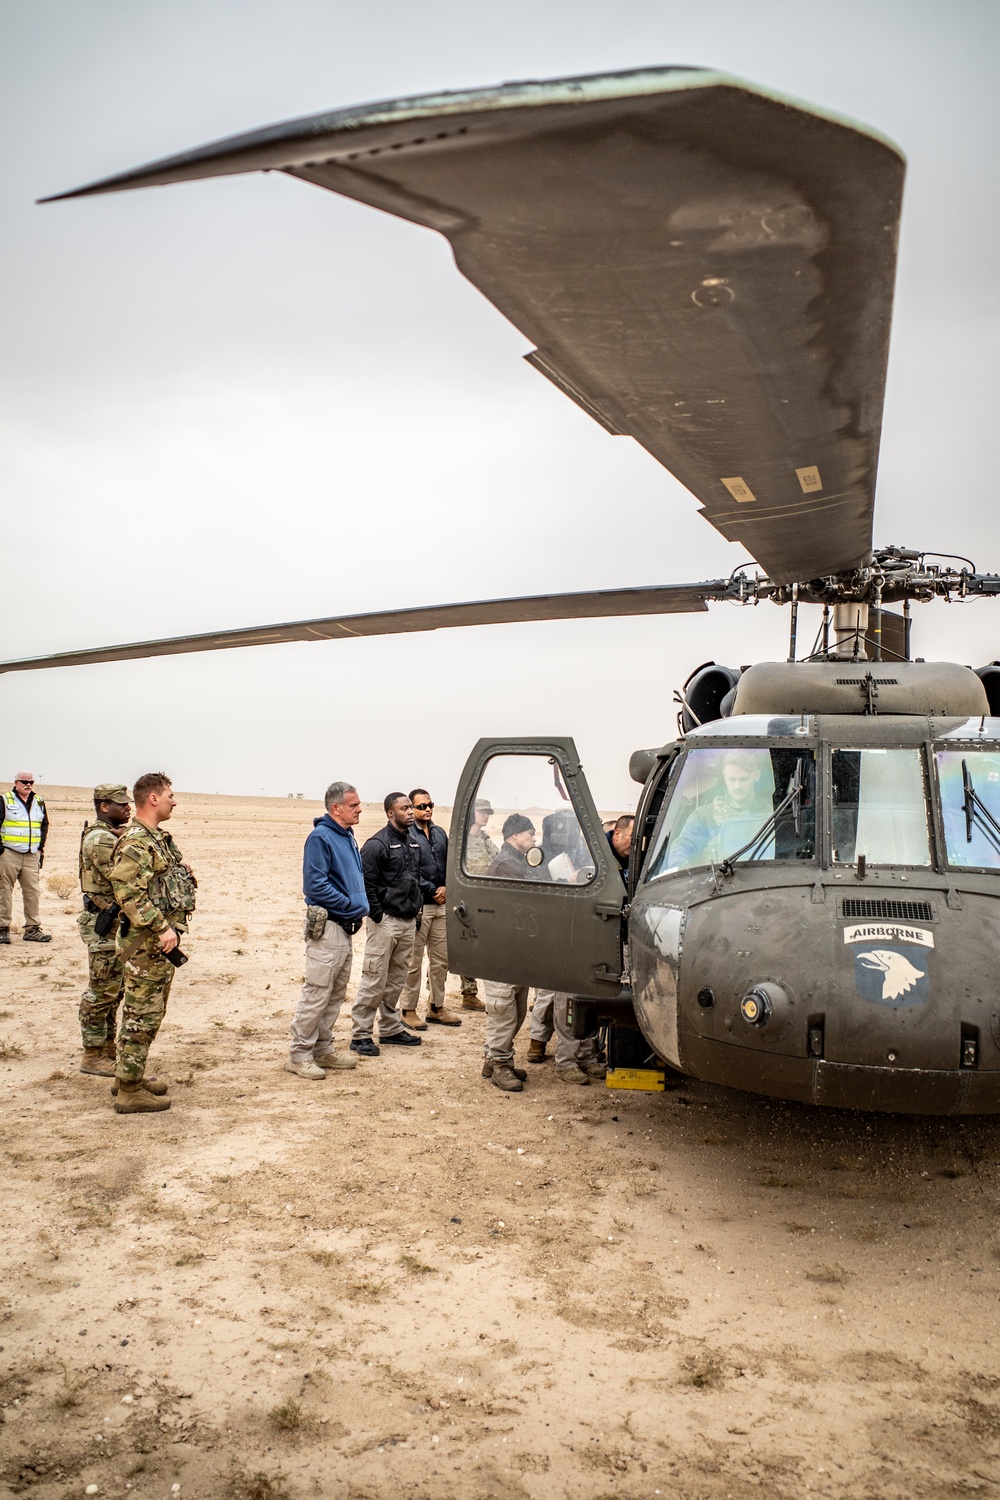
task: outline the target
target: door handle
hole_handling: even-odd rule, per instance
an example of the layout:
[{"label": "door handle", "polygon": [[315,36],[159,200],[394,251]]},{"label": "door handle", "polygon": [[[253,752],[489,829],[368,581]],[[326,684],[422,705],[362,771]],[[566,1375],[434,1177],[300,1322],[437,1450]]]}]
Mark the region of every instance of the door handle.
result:
[{"label": "door handle", "polygon": [[619,918],[622,914],[622,910],[620,904],[599,902],[595,904],[595,911],[599,917],[606,919],[614,919]]},{"label": "door handle", "polygon": [[464,901],[459,901],[457,905],[453,907],[453,912],[460,922],[467,926],[470,926],[468,909]]}]

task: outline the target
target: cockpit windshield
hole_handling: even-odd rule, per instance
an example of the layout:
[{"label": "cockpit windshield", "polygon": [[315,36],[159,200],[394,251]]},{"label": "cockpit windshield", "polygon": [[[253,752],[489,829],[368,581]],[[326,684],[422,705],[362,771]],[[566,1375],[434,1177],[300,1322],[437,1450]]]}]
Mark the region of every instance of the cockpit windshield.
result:
[{"label": "cockpit windshield", "polygon": [[815,759],[808,749],[741,747],[725,749],[696,749],[689,751],[673,788],[649,865],[649,878],[727,861],[813,860],[815,848]]},{"label": "cockpit windshield", "polygon": [[1000,869],[1000,754],[975,748],[959,750],[936,751],[936,755],[948,865],[958,867]]},{"label": "cockpit windshield", "polygon": [[930,866],[931,859],[921,751],[914,748],[834,749],[831,760],[831,839],[833,863],[854,863],[861,854],[869,865]]}]

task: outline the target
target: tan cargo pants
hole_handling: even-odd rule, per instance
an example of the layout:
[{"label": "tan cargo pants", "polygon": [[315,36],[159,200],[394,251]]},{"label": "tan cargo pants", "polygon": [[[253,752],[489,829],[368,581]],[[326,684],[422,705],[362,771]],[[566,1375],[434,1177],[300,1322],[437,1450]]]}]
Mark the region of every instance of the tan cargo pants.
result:
[{"label": "tan cargo pants", "polygon": [[294,1062],[310,1062],[316,1049],[321,1056],[333,1050],[332,1033],[345,997],[352,966],[353,944],[346,931],[329,918],[319,939],[306,939],[305,958],[305,978],[300,998],[291,1026],[290,1058]]},{"label": "tan cargo pants", "polygon": [[484,987],[484,1002],[486,1014],[486,1033],[483,1054],[488,1061],[511,1064],[514,1056],[514,1041],[527,1015],[528,987],[490,981],[486,981]]},{"label": "tan cargo pants", "polygon": [[394,1035],[404,1031],[398,1008],[398,1000],[407,976],[412,954],[416,926],[414,918],[406,920],[385,914],[378,924],[366,918],[366,943],[362,968],[362,976],[352,1010],[352,1042],[372,1037],[375,1018],[378,1013],[380,1036]]},{"label": "tan cargo pants", "polygon": [[25,928],[39,927],[40,896],[39,853],[21,853],[5,848],[0,855],[0,928],[8,928],[11,924],[14,886],[19,883],[21,887]]},{"label": "tan cargo pants", "polygon": [[443,1006],[448,969],[447,928],[446,910],[442,904],[424,904],[420,928],[416,931],[410,965],[400,999],[400,1008],[403,1012],[416,1011],[419,1002],[422,962],[425,950],[428,958],[428,986],[430,1005],[437,1010]]},{"label": "tan cargo pants", "polygon": [[597,1032],[583,1039],[574,1038],[567,1021],[568,994],[546,990],[537,990],[532,1011],[529,1031],[532,1039],[547,1043],[555,1032],[556,1038],[555,1063],[557,1067],[569,1067],[597,1057]]}]

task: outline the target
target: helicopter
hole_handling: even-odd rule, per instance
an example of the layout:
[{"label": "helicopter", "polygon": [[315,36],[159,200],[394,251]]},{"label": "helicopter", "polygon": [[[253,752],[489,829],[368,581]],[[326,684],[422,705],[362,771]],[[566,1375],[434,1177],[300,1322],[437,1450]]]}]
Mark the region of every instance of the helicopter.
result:
[{"label": "helicopter", "polygon": [[[733,668],[706,662],[680,688],[677,735],[631,756],[630,774],[641,787],[626,878],[614,856],[571,738],[482,739],[469,756],[456,793],[447,879],[450,962],[464,974],[569,992],[577,1034],[607,1026],[610,1086],[660,1090],[678,1074],[814,1105],[932,1114],[1000,1112],[1000,1002],[992,970],[1000,942],[1000,662],[978,669],[911,658],[911,603],[1000,595],[1000,579],[969,562],[894,546],[873,550],[874,500],[905,161],[878,133],[722,73],[691,67],[662,67],[385,101],[268,126],[58,195],[69,198],[252,171],[280,171],[444,234],[461,272],[535,345],[527,361],[611,434],[632,436],[700,501],[705,518],[758,565],[709,582],[446,604],[206,633],[1,662],[5,672],[226,648],[534,620],[705,612],[712,603],[789,607],[788,660]],[[514,811],[531,827],[522,880],[471,874],[462,855],[479,806],[495,819]],[[799,605],[823,608],[817,639],[799,655]]]}]

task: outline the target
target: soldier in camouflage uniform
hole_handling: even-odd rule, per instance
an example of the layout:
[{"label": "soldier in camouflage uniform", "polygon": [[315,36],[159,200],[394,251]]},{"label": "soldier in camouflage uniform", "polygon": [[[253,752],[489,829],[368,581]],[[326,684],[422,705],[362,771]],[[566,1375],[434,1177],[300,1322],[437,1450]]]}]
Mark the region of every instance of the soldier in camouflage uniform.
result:
[{"label": "soldier in camouflage uniform", "polygon": [[78,918],[81,937],[88,950],[89,982],[81,1001],[79,1012],[83,1050],[80,1072],[114,1077],[116,1014],[123,987],[122,962],[116,950],[118,919],[116,911],[105,931],[100,935],[95,931],[99,915],[116,905],[109,872],[120,830],[130,817],[129,794],[124,784],[101,784],[94,788],[95,823],[85,823],[80,843],[79,870],[84,909]]},{"label": "soldier in camouflage uniform", "polygon": [[[488,798],[477,798],[474,810],[474,821],[466,840],[464,867],[471,874],[485,874],[490,864],[499,852],[499,847],[486,832],[486,826],[494,811]],[[463,1008],[483,1011],[486,1007],[479,998],[477,980],[470,976],[461,976],[461,991]]]},{"label": "soldier in camouflage uniform", "polygon": [[167,956],[175,951],[194,909],[196,882],[171,835],[161,826],[172,814],[175,802],[169,778],[159,772],[141,776],[134,786],[135,816],[117,845],[109,876],[122,914],[117,947],[123,961],[125,984],[116,1060],[115,1109],[118,1113],[152,1112],[170,1108],[165,1086],[144,1077],[148,1051],[162,1021],[175,968]]}]

